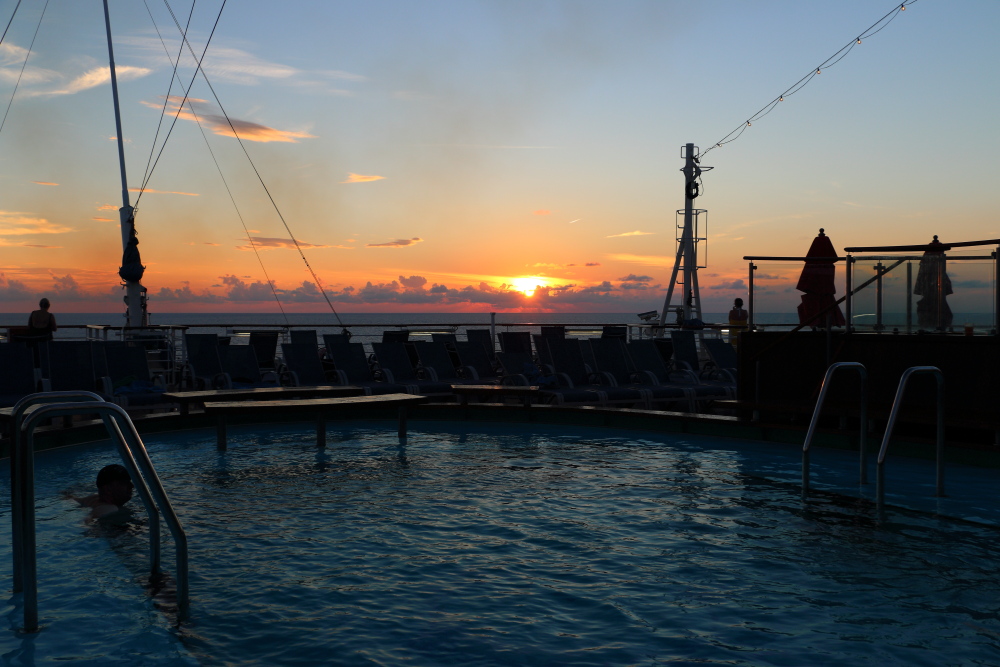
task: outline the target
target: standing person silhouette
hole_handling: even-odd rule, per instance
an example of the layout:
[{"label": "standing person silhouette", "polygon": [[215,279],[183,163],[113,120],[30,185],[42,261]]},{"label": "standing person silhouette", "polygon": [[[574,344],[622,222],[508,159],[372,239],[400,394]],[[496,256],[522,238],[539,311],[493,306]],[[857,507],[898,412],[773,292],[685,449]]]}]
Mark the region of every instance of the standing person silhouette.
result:
[{"label": "standing person silhouette", "polygon": [[39,309],[32,312],[29,317],[28,324],[28,335],[35,341],[50,341],[53,337],[53,332],[57,331],[57,326],[55,318],[49,311],[50,303],[47,298],[42,298],[39,303]]},{"label": "standing person silhouette", "polygon": [[747,329],[748,319],[748,311],[743,308],[743,300],[740,298],[735,298],[733,307],[729,313],[730,336],[730,340],[733,346],[738,349],[739,339],[739,331]]}]

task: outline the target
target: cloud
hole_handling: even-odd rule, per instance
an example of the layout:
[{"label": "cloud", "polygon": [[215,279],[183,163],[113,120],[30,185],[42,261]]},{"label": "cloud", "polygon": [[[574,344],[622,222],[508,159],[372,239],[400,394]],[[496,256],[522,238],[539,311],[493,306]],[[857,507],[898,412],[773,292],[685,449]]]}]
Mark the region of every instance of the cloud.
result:
[{"label": "cloud", "polygon": [[129,188],[129,192],[144,192],[150,194],[171,194],[189,196],[201,196],[197,193],[193,193],[178,191],[166,191],[158,190],[150,188],[143,190],[139,188]]},{"label": "cloud", "polygon": [[52,182],[36,181],[32,181],[32,183],[45,186],[57,186],[60,184],[58,183]]},{"label": "cloud", "polygon": [[364,175],[352,173],[349,173],[348,178],[340,183],[347,184],[370,182],[384,179],[385,177],[377,175]]},{"label": "cloud", "polygon": [[47,249],[56,249],[64,247],[62,246],[42,245],[40,244],[20,244],[24,247],[38,248]]},{"label": "cloud", "polygon": [[628,232],[612,235],[607,236],[606,238],[610,238],[627,237],[634,236],[651,235],[656,233],[650,232],[645,232],[637,230],[636,231]]},{"label": "cloud", "polygon": [[118,221],[113,219],[101,217],[96,217],[92,217],[92,221],[93,220],[101,222],[120,222]]},{"label": "cloud", "polygon": [[674,261],[674,257],[660,256],[637,255],[631,254],[613,254],[608,257],[617,261],[640,264],[641,265],[660,267],[667,266],[672,266]]},{"label": "cloud", "polygon": [[399,276],[399,282],[403,287],[411,289],[420,289],[428,282],[427,279],[421,276],[411,276],[408,278],[404,278],[403,276]]},{"label": "cloud", "polygon": [[653,278],[649,276],[643,275],[630,274],[625,277],[619,278],[619,281],[626,282],[648,282],[653,280]]},{"label": "cloud", "polygon": [[540,209],[540,210],[533,211],[533,215],[539,216],[543,216],[550,215],[552,211],[544,209]]},{"label": "cloud", "polygon": [[601,263],[597,262],[588,262],[583,265],[587,267],[592,267],[601,266]]},{"label": "cloud", "polygon": [[[26,93],[30,96],[53,95],[70,95],[102,85],[110,82],[110,68],[102,66],[94,68],[76,77],[65,86],[55,90]],[[149,68],[120,65],[116,67],[116,76],[119,82],[137,79],[146,76],[153,72]]]},{"label": "cloud", "polygon": [[[315,138],[315,136],[302,131],[281,130],[257,123],[225,116],[204,99],[188,98],[184,108],[178,113],[178,108],[183,99],[179,96],[170,96],[166,106],[166,113],[172,116],[176,115],[181,119],[204,124],[216,135],[232,137],[234,128],[240,139],[264,143],[271,142],[297,143],[298,138]],[[160,111],[164,105],[143,101],[143,105]]]},{"label": "cloud", "polygon": [[95,209],[99,211],[106,210],[110,210],[117,211],[120,207],[113,204],[104,204],[100,206]]},{"label": "cloud", "polygon": [[414,237],[410,239],[399,239],[383,243],[372,244],[374,243],[366,244],[366,247],[374,248],[389,247],[393,248],[409,246],[423,241],[424,240],[418,237]]},{"label": "cloud", "polygon": [[[273,248],[283,248],[296,249],[296,244],[292,240],[287,238],[265,237],[249,237],[253,244],[241,245],[235,247],[239,249],[251,251],[256,247],[257,250]],[[313,244],[298,240],[298,248],[328,248],[332,246],[317,244]]]},{"label": "cloud", "polygon": [[71,228],[54,224],[43,218],[32,217],[27,213],[0,211],[0,237],[39,234],[58,234],[75,231]]},{"label": "cloud", "polygon": [[715,285],[709,286],[709,289],[718,290],[746,290],[749,288],[743,279],[736,279],[731,281],[726,281]]}]

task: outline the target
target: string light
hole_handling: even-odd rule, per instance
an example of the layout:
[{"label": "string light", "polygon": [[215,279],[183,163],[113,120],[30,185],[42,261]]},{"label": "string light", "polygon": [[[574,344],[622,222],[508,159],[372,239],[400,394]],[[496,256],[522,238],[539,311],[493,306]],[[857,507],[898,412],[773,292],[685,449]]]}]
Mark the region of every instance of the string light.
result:
[{"label": "string light", "polygon": [[890,11],[878,20],[813,70],[787,89],[780,95],[767,104],[742,124],[732,131],[701,154],[699,158],[714,149],[730,143],[740,137],[745,129],[751,126],[753,120],[758,120],[772,111],[777,104],[784,101],[786,96],[796,93],[811,81],[813,77],[822,73],[822,70],[830,67],[840,62],[856,45],[860,45],[865,38],[874,36],[888,25],[900,11],[904,11],[908,5],[912,4],[918,0],[904,0],[901,4],[896,6]]}]

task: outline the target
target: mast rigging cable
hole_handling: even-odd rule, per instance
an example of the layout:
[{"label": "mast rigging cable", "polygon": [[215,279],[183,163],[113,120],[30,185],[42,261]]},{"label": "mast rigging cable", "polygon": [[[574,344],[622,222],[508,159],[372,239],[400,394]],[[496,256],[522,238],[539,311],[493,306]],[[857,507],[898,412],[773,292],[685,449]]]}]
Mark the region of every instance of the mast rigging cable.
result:
[{"label": "mast rigging cable", "polygon": [[[0,133],[2,131],[18,88],[29,58],[42,21],[46,11],[49,0],[46,1],[27,52],[10,99],[6,108],[2,121],[0,121]],[[7,28],[9,29],[10,24],[13,20],[14,16],[13,13]],[[15,8],[15,14],[20,3],[20,0]],[[7,29],[5,29],[4,36],[6,35]]]},{"label": "mast rigging cable", "polygon": [[[204,128],[190,100],[188,100],[188,106],[198,126],[218,172],[222,180],[249,242],[253,250],[274,298],[286,324],[290,324],[272,280],[271,280],[257,248],[234,197],[205,133]],[[150,16],[151,20],[167,56],[170,60],[170,54],[160,31],[146,0],[143,1]],[[175,77],[179,84],[183,83],[177,73],[177,66],[175,65],[171,80],[171,86]],[[183,41],[178,56],[178,64],[183,48]],[[161,114],[161,121],[165,114],[165,107]],[[171,88],[168,87],[168,97]]]},{"label": "mast rigging cable", "polygon": [[[207,76],[203,70],[201,60],[195,58],[197,63],[196,76],[200,72],[234,135],[252,168],[295,247],[317,286],[341,327],[345,327],[340,317],[329,298],[318,276],[309,263],[303,251],[265,183],[236,129]],[[194,58],[195,55],[193,49],[180,27],[179,23],[168,1],[164,0],[165,4],[189,51]]]},{"label": "mast rigging cable", "polygon": [[885,28],[898,14],[918,0],[904,0],[881,18],[818,66],[814,68],[806,75],[767,104],[732,131],[700,154],[699,159],[703,157],[712,150],[734,141],[740,137],[745,130],[751,126],[753,122],[767,115],[781,102],[787,97],[799,91],[824,69],[831,67],[847,56],[856,45],[861,44],[862,40],[873,36]]}]

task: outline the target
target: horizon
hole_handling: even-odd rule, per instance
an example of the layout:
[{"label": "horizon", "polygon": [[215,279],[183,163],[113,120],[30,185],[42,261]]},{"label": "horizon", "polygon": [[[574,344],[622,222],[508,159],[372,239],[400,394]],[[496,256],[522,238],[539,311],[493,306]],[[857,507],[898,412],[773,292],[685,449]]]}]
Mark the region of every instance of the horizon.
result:
[{"label": "horizon", "polygon": [[[675,211],[684,206],[681,146],[692,141],[704,151],[898,3],[852,0],[823,6],[780,0],[750,5],[732,0],[707,5],[643,0],[618,5],[582,1],[377,3],[296,2],[276,14],[261,0],[248,0],[223,12],[204,59],[205,70],[271,194],[263,192],[210,89],[198,78],[147,186],[136,219],[151,313],[279,314],[274,292],[286,313],[330,314],[326,299],[344,313],[635,313],[662,308],[674,261]],[[1000,48],[989,31],[1000,22],[1000,3],[972,0],[959,6],[917,2],[739,135],[705,157],[704,192],[694,205],[708,210],[708,267],[700,272],[702,311],[723,312],[747,291],[747,255],[802,256],[821,227],[840,251],[843,247],[995,238],[1000,138],[991,130],[1000,92],[986,84]],[[121,313],[119,208],[122,204],[103,12],[78,2],[52,9],[22,5],[0,47],[0,100],[14,98],[0,138],[0,301],[10,312],[30,312],[42,295],[51,299],[54,313]],[[166,95],[180,40],[164,7],[135,6],[110,3],[129,187],[139,189],[164,107],[168,112],[159,142],[179,109],[178,84]],[[759,312],[795,312],[800,263],[762,266],[755,279]],[[991,265],[971,263],[948,269],[956,288],[952,309],[987,313],[993,306]],[[188,37],[200,55],[221,4],[195,4]],[[177,71],[186,86],[195,70],[187,53]],[[321,281],[324,296],[294,247],[297,242]],[[275,200],[295,241],[268,200]],[[962,168],[944,169],[955,154]],[[193,5],[177,6],[181,21]]]}]

